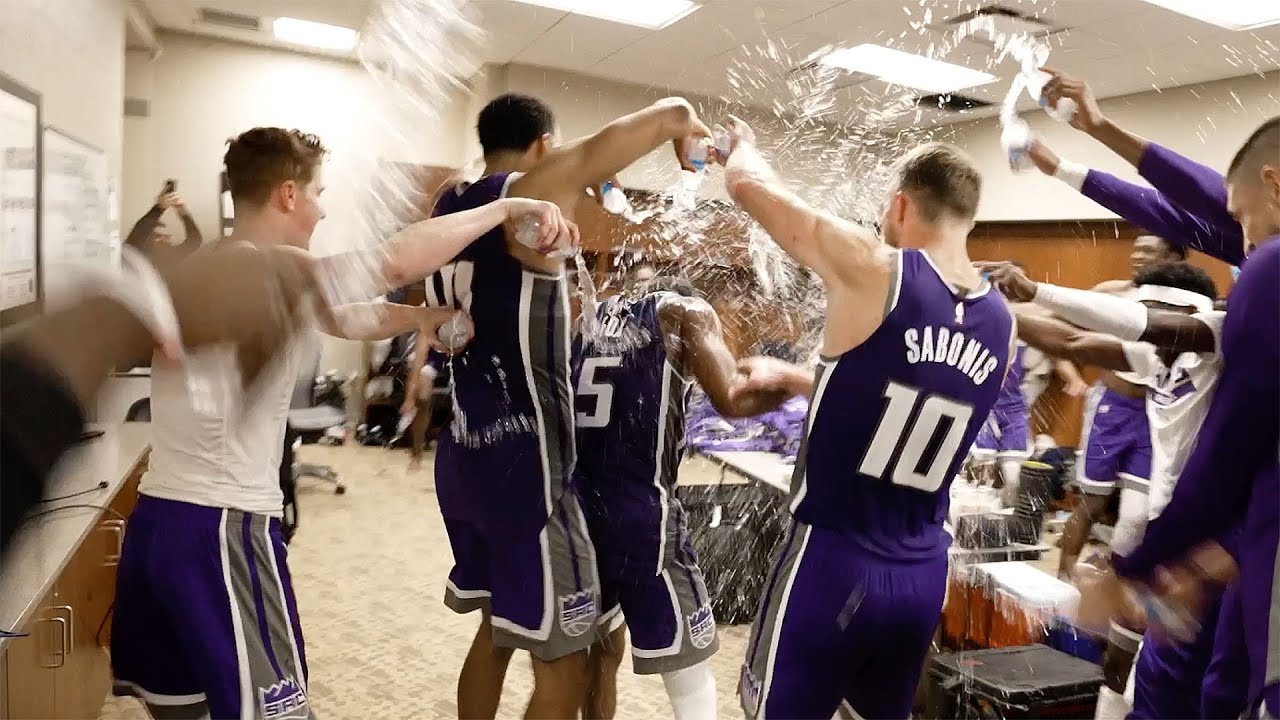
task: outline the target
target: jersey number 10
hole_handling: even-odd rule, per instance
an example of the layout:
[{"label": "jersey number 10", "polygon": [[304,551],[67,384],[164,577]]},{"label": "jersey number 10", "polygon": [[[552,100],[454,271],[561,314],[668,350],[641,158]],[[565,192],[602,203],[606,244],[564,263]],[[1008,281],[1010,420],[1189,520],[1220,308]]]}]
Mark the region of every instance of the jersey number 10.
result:
[{"label": "jersey number 10", "polygon": [[[920,403],[920,389],[890,382],[884,390],[885,407],[874,435],[858,467],[861,474],[889,480],[895,484],[933,493],[941,486],[963,438],[973,410],[971,406],[940,395],[926,395]],[[946,433],[930,458],[923,457],[944,419],[951,421]],[[927,459],[927,466],[918,472],[919,464]],[[894,452],[900,445],[901,449],[895,460]]]}]

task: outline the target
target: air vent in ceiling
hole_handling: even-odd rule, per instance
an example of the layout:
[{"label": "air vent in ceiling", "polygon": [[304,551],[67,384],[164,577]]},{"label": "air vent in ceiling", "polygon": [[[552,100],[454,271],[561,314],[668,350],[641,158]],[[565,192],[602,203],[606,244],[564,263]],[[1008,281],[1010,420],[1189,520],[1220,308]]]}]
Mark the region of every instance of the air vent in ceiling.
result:
[{"label": "air vent in ceiling", "polygon": [[951,94],[934,94],[921,96],[916,99],[916,106],[923,108],[934,109],[945,112],[962,112],[992,106],[992,102],[953,93]]},{"label": "air vent in ceiling", "polygon": [[200,21],[204,23],[243,30],[256,31],[261,30],[261,19],[253,16],[230,12],[204,7],[199,10]]},{"label": "air vent in ceiling", "polygon": [[[998,4],[989,4],[971,11],[947,18],[930,27],[936,30],[952,32],[960,30],[974,20],[981,19],[990,22],[996,36],[1001,37],[1024,36],[1046,38],[1068,30],[1050,18],[1031,14],[1018,9]],[[973,34],[965,33],[962,42],[978,44],[989,49],[995,46],[991,36],[984,30]]]}]

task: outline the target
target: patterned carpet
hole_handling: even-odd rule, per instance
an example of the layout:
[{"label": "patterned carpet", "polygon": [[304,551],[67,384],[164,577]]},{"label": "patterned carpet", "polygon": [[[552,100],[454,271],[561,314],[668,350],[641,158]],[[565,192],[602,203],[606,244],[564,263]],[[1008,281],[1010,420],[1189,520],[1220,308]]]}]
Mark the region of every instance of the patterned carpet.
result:
[{"label": "patterned carpet", "polygon": [[[479,617],[455,615],[441,604],[444,581],[452,560],[432,488],[430,463],[410,474],[405,452],[351,446],[338,448],[307,446],[300,451],[300,460],[333,465],[349,489],[340,497],[317,481],[305,479],[300,489],[301,527],[291,546],[289,561],[297,592],[310,670],[310,698],[320,719],[364,720],[371,718],[456,718],[455,682]],[[660,677],[632,675],[628,658],[619,676],[618,719],[671,718],[671,711]],[[735,692],[749,627],[722,627],[720,652],[713,660],[722,717],[740,716]],[[517,654],[508,677],[499,718],[520,718],[532,689],[532,676],[526,654]],[[145,720],[146,714],[134,699],[108,699],[101,720]],[[708,465],[692,462],[683,473],[710,473]]]}]

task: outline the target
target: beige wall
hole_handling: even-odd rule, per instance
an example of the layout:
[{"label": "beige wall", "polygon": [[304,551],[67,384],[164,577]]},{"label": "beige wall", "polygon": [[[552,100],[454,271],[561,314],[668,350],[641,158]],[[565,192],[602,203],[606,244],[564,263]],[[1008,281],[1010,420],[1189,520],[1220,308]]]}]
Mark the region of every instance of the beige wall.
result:
[{"label": "beige wall", "polygon": [[0,71],[42,95],[43,122],[104,150],[108,154],[110,175],[118,189],[121,176],[125,35],[125,0],[1,0],[0,5]]},{"label": "beige wall", "polygon": [[[456,166],[464,157],[458,139],[462,137],[465,101],[460,98],[442,107],[438,121],[414,124],[414,135],[408,143],[389,129],[395,114],[383,111],[378,88],[356,63],[164,32],[160,37],[164,50],[153,66],[154,82],[149,133],[153,157],[147,170],[132,178],[130,195],[139,213],[168,176],[179,179],[181,193],[207,238],[218,233],[218,182],[226,141],[243,130],[262,125],[294,127],[319,135],[330,152],[326,165],[324,203],[328,218],[317,227],[312,250],[325,255],[374,240],[360,213],[368,206],[373,169],[380,159]],[[359,344],[335,340],[325,343],[323,367],[351,371],[360,366]]]},{"label": "beige wall", "polygon": [[[1112,98],[1099,103],[1104,112],[1120,125],[1218,170],[1224,170],[1241,143],[1266,119],[1280,115],[1280,71],[1261,76],[1253,75],[1196,86]],[[1035,173],[1025,176],[1010,173],[1000,148],[998,122],[992,119],[953,127],[942,136],[967,148],[984,170],[985,185],[979,220],[1042,220],[1114,218],[1113,214],[1055,180]],[[1137,181],[1136,171],[1091,138],[1037,111],[1024,116],[1043,140],[1062,156]]]}]

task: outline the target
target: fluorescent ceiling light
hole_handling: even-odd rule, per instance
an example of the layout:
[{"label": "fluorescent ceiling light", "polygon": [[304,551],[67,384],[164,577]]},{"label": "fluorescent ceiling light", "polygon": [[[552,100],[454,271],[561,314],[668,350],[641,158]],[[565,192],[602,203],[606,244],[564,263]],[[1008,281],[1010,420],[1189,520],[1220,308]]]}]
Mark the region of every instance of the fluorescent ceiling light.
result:
[{"label": "fluorescent ceiling light", "polygon": [[275,18],[273,25],[273,34],[279,40],[294,44],[339,51],[349,51],[357,44],[358,32],[349,28],[285,17]]},{"label": "fluorescent ceiling light", "polygon": [[1280,22],[1280,3],[1276,0],[1144,0],[1149,3],[1198,20],[1231,30],[1251,30]]},{"label": "fluorescent ceiling light", "polygon": [[691,0],[514,0],[514,1],[580,15],[656,30],[665,28],[700,8],[700,4]]},{"label": "fluorescent ceiling light", "polygon": [[821,58],[819,63],[873,76],[887,83],[921,90],[931,93],[944,94],[967,88],[994,82],[997,78],[992,74],[902,51],[872,44],[865,44],[834,51]]}]

